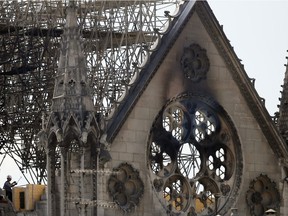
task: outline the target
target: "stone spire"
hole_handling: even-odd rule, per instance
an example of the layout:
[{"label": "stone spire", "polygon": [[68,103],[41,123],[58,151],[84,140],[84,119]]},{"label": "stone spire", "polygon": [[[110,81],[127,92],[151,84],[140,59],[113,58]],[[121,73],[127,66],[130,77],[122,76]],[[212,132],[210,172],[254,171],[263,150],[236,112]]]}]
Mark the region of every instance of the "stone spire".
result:
[{"label": "stone spire", "polygon": [[[284,65],[286,66],[286,68],[284,80],[284,84],[282,85],[281,98],[279,98],[280,102],[279,109],[278,128],[281,134],[286,141],[287,143],[288,141],[288,63]],[[285,58],[288,59],[288,57]]]},{"label": "stone spire", "polygon": [[72,0],[72,4],[71,1],[66,11],[67,15],[66,22],[66,26],[65,26],[61,44],[57,75],[56,76],[53,97],[52,112],[70,111],[94,111],[94,107],[91,99],[89,86],[87,80],[87,71],[85,58],[81,42],[80,30],[77,23],[77,10],[75,5]]}]

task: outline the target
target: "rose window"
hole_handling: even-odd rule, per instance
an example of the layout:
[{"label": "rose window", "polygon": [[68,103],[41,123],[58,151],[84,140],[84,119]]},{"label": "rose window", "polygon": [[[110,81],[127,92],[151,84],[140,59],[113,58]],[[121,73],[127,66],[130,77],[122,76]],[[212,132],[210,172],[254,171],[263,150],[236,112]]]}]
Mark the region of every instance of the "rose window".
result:
[{"label": "rose window", "polygon": [[209,98],[188,93],[180,96],[172,100],[164,107],[156,118],[151,131],[147,149],[148,165],[154,190],[167,213],[174,215],[205,215],[225,214],[232,206],[240,183],[242,171],[242,161],[241,146],[235,129],[227,113],[214,101]]}]

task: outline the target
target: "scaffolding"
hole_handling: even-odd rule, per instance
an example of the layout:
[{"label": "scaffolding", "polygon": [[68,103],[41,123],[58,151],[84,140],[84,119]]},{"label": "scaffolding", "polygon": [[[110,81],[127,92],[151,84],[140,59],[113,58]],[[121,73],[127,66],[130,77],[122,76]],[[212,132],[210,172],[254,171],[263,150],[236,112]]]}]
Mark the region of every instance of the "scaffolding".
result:
[{"label": "scaffolding", "polygon": [[[13,0],[9,1],[0,1],[0,121],[0,153],[3,159],[7,156],[12,157],[28,182],[31,177],[34,183],[46,183],[46,157],[44,147],[39,145],[37,141],[37,134],[44,125],[45,119],[49,115],[53,95],[54,79],[58,64],[61,35],[65,24],[66,10],[70,0]],[[78,15],[77,19],[81,30],[83,48],[87,63],[87,72],[93,92],[93,101],[97,112],[107,121],[113,117],[113,112],[125,96],[129,88],[137,78],[142,68],[148,60],[149,54],[154,51],[173,18],[172,14],[179,10],[182,0],[152,0],[148,1],[130,0],[111,1],[87,0],[75,0]]]}]

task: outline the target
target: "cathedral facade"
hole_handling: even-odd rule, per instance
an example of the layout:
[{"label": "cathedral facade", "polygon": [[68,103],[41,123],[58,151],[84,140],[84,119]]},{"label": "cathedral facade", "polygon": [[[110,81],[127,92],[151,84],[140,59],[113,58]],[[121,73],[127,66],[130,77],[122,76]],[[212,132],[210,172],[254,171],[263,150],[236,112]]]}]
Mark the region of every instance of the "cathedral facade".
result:
[{"label": "cathedral facade", "polygon": [[[119,122],[116,126],[111,125],[113,131],[109,129],[106,137],[112,159],[104,166],[110,169],[123,170],[129,175],[120,176],[114,175],[107,177],[108,185],[100,195],[106,200],[112,197],[122,209],[136,215],[265,215],[274,210],[276,215],[287,215],[286,181],[287,147],[282,135],[283,129],[280,124],[285,117],[285,113],[281,112],[277,122],[268,114],[263,100],[255,90],[253,80],[249,78],[207,2],[199,1],[195,2],[188,2],[168,33],[162,39],[161,47],[151,55],[150,61],[144,69],[143,75],[131,90],[132,99],[128,98],[117,113]],[[115,215],[117,210],[103,209],[103,215]]]},{"label": "cathedral facade", "polygon": [[[48,116],[38,136],[46,154],[47,183],[45,208],[37,211],[39,215],[76,216],[101,216],[124,215],[151,216],[155,215],[188,216],[237,216],[288,215],[288,178],[287,117],[285,79],[279,111],[275,117],[271,117],[254,87],[254,80],[249,77],[207,2],[203,1],[185,1],[174,15],[164,12],[170,22],[164,33],[155,29],[156,35],[161,35],[156,47],[144,47],[142,51],[146,53],[145,65],[138,65],[130,61],[127,67],[140,71],[131,76],[130,82],[125,81],[125,88],[120,95],[114,92],[118,97],[114,107],[105,116],[95,104],[91,93],[94,86],[100,86],[100,79],[90,83],[82,37],[85,32],[80,30],[77,21],[77,3],[71,0],[66,10],[66,23],[61,38],[57,72],[56,71],[52,103]],[[93,48],[93,44],[85,44],[86,49]],[[114,62],[121,66],[121,59]]]},{"label": "cathedral facade", "polygon": [[[63,36],[58,72],[55,83],[52,111],[49,122],[45,130],[48,174],[47,197],[48,215],[114,215],[118,214],[145,215],[247,215],[263,216],[274,210],[276,215],[287,215],[286,179],[287,147],[280,130],[285,131],[283,120],[285,113],[281,112],[277,118],[272,119],[265,107],[264,101],[256,92],[253,79],[249,78],[207,2],[203,1],[188,1],[174,18],[170,27],[162,38],[158,48],[152,52],[141,72],[116,110],[113,118],[104,124],[96,116],[89,98],[85,74],[84,58],[81,54],[80,34],[77,39],[77,23],[71,5],[67,17],[67,26]],[[60,161],[55,160],[54,153],[59,147]]]}]

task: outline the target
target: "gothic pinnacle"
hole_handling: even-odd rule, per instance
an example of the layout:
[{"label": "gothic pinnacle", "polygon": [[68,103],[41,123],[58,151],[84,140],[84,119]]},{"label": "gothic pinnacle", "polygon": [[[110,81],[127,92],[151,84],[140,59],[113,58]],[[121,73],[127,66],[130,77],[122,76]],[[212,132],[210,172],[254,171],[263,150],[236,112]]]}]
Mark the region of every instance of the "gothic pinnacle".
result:
[{"label": "gothic pinnacle", "polygon": [[57,74],[55,80],[55,85],[53,97],[52,111],[74,110],[94,111],[94,108],[90,94],[90,90],[89,85],[87,79],[87,75],[86,60],[83,51],[82,44],[82,40],[79,27],[77,23],[77,9],[73,1],[70,1],[66,11],[66,23],[62,37],[60,52],[60,56],[58,66]]}]

